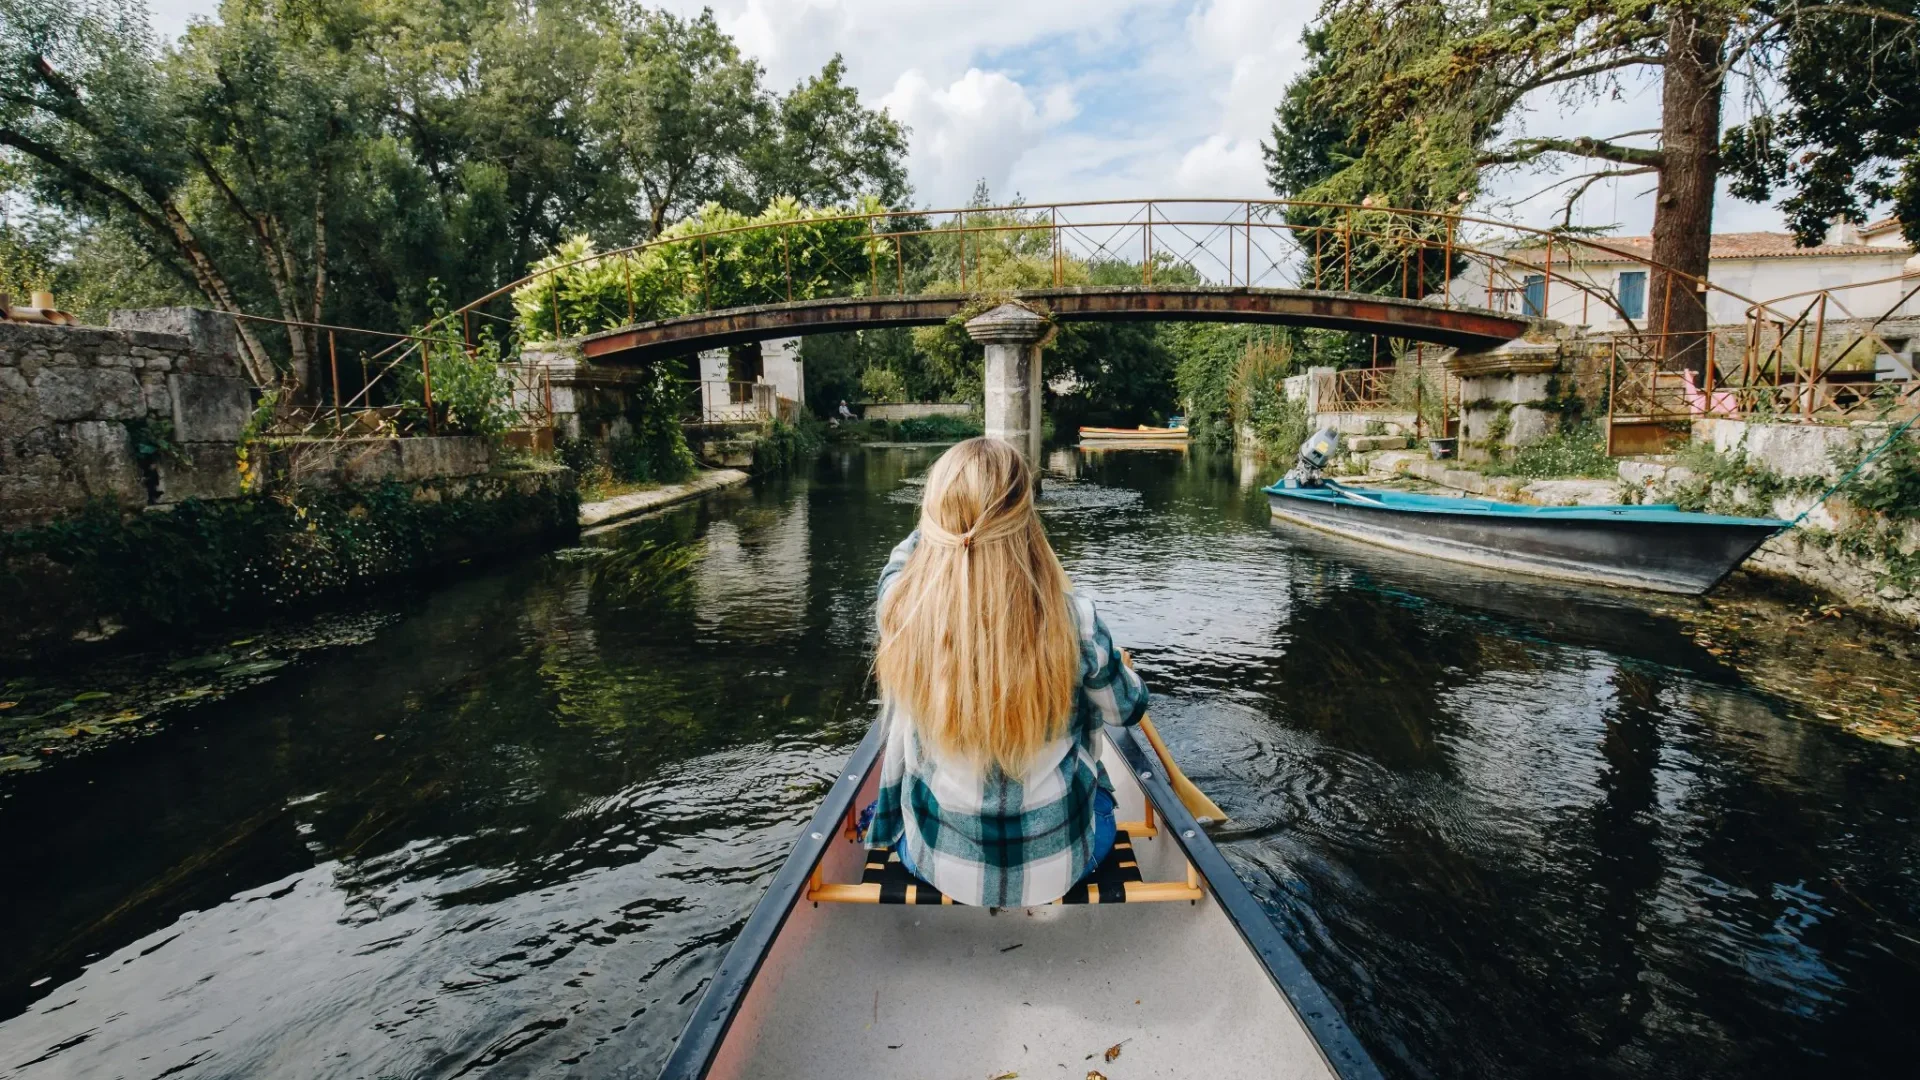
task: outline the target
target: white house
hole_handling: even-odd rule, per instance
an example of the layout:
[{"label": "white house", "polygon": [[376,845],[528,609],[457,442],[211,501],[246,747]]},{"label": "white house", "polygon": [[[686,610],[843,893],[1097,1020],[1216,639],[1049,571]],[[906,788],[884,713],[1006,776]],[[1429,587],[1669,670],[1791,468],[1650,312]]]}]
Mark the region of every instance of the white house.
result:
[{"label": "white house", "polygon": [[[1796,247],[1792,234],[1761,232],[1721,233],[1712,238],[1708,311],[1712,325],[1737,325],[1747,322],[1749,302],[1767,303],[1792,318],[1805,308],[1811,297],[1795,295],[1844,286],[1858,286],[1830,294],[1828,318],[1874,318],[1888,311],[1920,278],[1898,281],[1914,251],[1903,240],[1899,220],[1890,218],[1862,227],[1836,223],[1817,247]],[[1449,285],[1455,303],[1535,316],[1603,331],[1628,329],[1659,330],[1645,325],[1651,276],[1645,263],[1580,242],[1555,243],[1549,264],[1545,247],[1535,242],[1506,249],[1513,263],[1492,270],[1478,261]],[[1596,238],[1594,243],[1647,259],[1652,253],[1650,236]],[[1920,314],[1920,301],[1908,301],[1904,314]]]}]

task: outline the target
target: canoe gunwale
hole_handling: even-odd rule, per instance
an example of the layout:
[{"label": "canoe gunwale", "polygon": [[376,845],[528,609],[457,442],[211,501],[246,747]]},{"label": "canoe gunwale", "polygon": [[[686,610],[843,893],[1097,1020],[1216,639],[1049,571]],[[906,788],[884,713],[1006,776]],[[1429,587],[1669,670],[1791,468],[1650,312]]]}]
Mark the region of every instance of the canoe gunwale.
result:
[{"label": "canoe gunwale", "polygon": [[1157,758],[1138,727],[1120,728],[1108,726],[1105,733],[1127,761],[1137,783],[1163,819],[1165,836],[1172,838],[1209,887],[1217,904],[1306,1028],[1329,1069],[1342,1080],[1382,1080],[1382,1073],[1345,1021],[1344,1016],[1286,940],[1283,934],[1228,864],[1219,848],[1173,791]]},{"label": "canoe gunwale", "polygon": [[873,723],[841,771],[838,779],[797,838],[796,843],[739,934],[731,944],[681,1034],[660,1075],[661,1080],[698,1080],[706,1075],[731,1026],[740,1005],[795,905],[803,899],[813,869],[840,834],[841,824],[858,797],[864,778],[877,762],[884,743],[882,724]]},{"label": "canoe gunwale", "polygon": [[[1339,1080],[1381,1080],[1383,1075],[1328,996],[1169,785],[1158,758],[1137,728],[1106,728],[1107,739],[1126,760],[1134,782],[1161,817],[1162,835],[1171,837],[1206,883],[1227,919],[1307,1031],[1323,1061]],[[708,1074],[757,975],[796,906],[803,901],[813,870],[841,834],[841,825],[858,798],[867,774],[875,767],[884,742],[880,724],[874,723],[855,750],[735,940],[697,1004],[659,1077],[663,1080],[698,1080]]]}]

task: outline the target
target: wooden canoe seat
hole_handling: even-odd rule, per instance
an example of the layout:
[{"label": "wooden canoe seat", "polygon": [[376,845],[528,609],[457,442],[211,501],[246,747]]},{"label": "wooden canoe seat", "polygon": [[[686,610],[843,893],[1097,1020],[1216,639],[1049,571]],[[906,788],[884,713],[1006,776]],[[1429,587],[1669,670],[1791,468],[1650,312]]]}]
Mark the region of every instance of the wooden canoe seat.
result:
[{"label": "wooden canoe seat", "polygon": [[[1056,904],[1101,904],[1182,901],[1196,901],[1203,895],[1195,872],[1189,865],[1187,880],[1178,882],[1143,882],[1127,826],[1117,828],[1113,848],[1095,871],[1074,885]],[[953,900],[908,872],[891,847],[869,849],[859,884],[827,883],[817,879],[810,883],[806,897],[813,902],[928,905],[953,905]]]}]

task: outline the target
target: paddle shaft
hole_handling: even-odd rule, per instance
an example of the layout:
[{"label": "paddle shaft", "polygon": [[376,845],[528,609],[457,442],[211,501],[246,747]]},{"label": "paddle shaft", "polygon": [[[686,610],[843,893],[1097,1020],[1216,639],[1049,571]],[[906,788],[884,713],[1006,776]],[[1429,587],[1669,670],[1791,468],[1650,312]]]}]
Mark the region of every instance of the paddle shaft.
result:
[{"label": "paddle shaft", "polygon": [[[1150,716],[1143,715],[1138,725],[1147,738],[1164,769],[1168,782],[1185,807],[1197,819],[1219,823],[1228,820],[1225,812],[1190,781],[1175,761],[1151,720]],[[1133,666],[1130,653],[1122,649],[1122,660],[1131,670]]]},{"label": "paddle shaft", "polygon": [[1161,762],[1170,785],[1188,811],[1203,822],[1221,823],[1228,819],[1226,813],[1191,782],[1174,760],[1149,717],[1143,716],[1139,725]]}]

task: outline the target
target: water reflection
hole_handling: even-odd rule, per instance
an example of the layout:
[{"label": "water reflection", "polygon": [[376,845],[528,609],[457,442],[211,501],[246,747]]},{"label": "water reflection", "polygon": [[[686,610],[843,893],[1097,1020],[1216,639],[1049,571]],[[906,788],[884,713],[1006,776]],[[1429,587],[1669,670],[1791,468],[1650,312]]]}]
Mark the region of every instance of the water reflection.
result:
[{"label": "water reflection", "polygon": [[[710,500],[448,588],[404,608],[374,641],[312,656],[271,683],[188,714],[161,735],[20,778],[0,806],[9,873],[0,897],[0,1076],[649,1075],[871,710],[865,680],[873,578],[887,550],[910,526],[927,452],[833,451],[803,480]],[[1904,1005],[1920,971],[1920,863],[1907,754],[1799,723],[1656,610],[1619,597],[1482,575],[1273,527],[1247,467],[1194,453],[1052,454],[1042,513],[1079,588],[1088,592],[1156,687],[1155,714],[1192,776],[1232,813],[1225,850],[1394,1076],[1784,1076],[1891,1072],[1916,1048]]]}]

